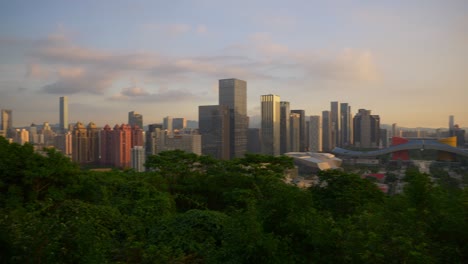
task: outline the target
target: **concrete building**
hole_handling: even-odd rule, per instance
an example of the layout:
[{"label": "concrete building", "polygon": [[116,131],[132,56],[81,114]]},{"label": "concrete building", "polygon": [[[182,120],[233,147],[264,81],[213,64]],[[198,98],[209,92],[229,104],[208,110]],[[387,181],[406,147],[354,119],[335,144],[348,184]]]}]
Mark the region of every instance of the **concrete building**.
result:
[{"label": "concrete building", "polygon": [[249,121],[247,115],[247,84],[245,81],[237,79],[221,79],[219,82],[219,105],[223,105],[228,106],[230,113],[230,125],[229,127],[230,131],[229,136],[230,144],[229,148],[230,154],[230,158],[242,158],[246,152],[247,148],[247,137],[248,123]]},{"label": "concrete building", "polygon": [[264,154],[278,156],[276,155],[280,155],[280,97],[276,95],[268,94],[270,95],[261,95],[261,123],[262,145],[262,153]]},{"label": "concrete building", "polygon": [[169,137],[166,133],[166,137],[159,137],[163,141],[160,148],[155,151],[159,153],[162,151],[177,150],[181,150],[186,152],[193,153],[198,155],[202,155],[202,136],[198,134],[176,134]]},{"label": "concrete building", "polygon": [[148,129],[146,135],[146,140],[145,144],[146,148],[146,155],[156,155],[156,151],[157,145],[156,145],[158,137],[160,136],[160,131],[163,131],[163,124],[157,123],[153,124],[148,125]]},{"label": "concrete building", "polygon": [[332,134],[331,132],[332,128],[330,111],[322,111],[322,148],[324,152],[330,152],[332,149]]},{"label": "concrete building", "polygon": [[290,103],[285,101],[281,101],[280,104],[280,154],[283,154],[290,151]]},{"label": "concrete building", "polygon": [[72,132],[69,131],[63,134],[59,134],[55,136],[55,147],[64,155],[68,157],[71,157],[72,155]]},{"label": "concrete building", "polygon": [[370,110],[363,109],[359,109],[358,113],[355,116],[353,120],[354,128],[354,146],[362,148],[376,148],[379,146],[380,138],[380,117],[377,115],[372,115]]},{"label": "concrete building", "polygon": [[170,136],[172,136],[173,132],[173,118],[170,116],[166,116],[168,117],[163,118],[163,129],[164,129],[167,131],[167,135]]},{"label": "concrete building", "polygon": [[322,150],[322,127],[321,116],[310,116],[309,127],[309,142],[310,144],[309,148],[311,152],[321,152]]},{"label": "concrete building", "polygon": [[143,129],[143,116],[134,111],[132,111],[128,113],[128,124],[132,127],[136,126],[135,125],[142,129]]},{"label": "concrete building", "polygon": [[210,105],[206,106],[199,106],[199,132],[202,137],[202,155],[209,155],[215,158],[227,160],[231,157],[230,145],[231,147],[230,133],[232,130],[230,129],[231,121],[231,112],[228,106],[224,105]]},{"label": "concrete building", "polygon": [[59,132],[62,133],[62,134],[67,132],[68,130],[68,97],[66,96],[64,96],[59,98],[59,106],[60,110],[59,119]]},{"label": "concrete building", "polygon": [[145,150],[143,146],[136,146],[131,149],[131,160],[132,160],[131,164],[131,168],[132,168],[137,172],[143,172],[145,171],[145,167],[144,165],[146,161]]},{"label": "concrete building", "polygon": [[29,142],[32,144],[37,144],[38,142],[38,134],[37,127],[33,122],[29,128]]}]

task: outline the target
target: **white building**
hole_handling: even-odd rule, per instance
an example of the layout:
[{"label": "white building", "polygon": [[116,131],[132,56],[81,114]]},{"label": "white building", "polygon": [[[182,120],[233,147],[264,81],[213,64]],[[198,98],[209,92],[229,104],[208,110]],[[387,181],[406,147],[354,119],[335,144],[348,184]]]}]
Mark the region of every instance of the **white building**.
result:
[{"label": "white building", "polygon": [[144,165],[146,161],[146,159],[145,150],[143,146],[136,146],[131,149],[131,166],[135,171],[139,172],[143,172],[145,171],[145,167]]}]

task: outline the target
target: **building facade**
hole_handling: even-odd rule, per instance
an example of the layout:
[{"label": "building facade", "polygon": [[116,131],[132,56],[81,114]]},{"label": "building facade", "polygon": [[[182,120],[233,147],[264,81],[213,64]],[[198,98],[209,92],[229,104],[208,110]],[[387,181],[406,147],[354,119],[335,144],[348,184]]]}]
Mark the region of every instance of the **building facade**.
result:
[{"label": "building facade", "polygon": [[264,154],[278,156],[276,155],[280,155],[280,97],[276,95],[268,94],[270,95],[261,95],[261,123],[262,145],[262,153]]},{"label": "building facade", "polygon": [[143,129],[143,116],[134,111],[132,111],[128,113],[128,124],[133,127],[136,125],[140,128]]},{"label": "building facade", "polygon": [[330,111],[322,111],[322,148],[324,152],[330,152],[332,149],[332,141],[331,139],[332,135],[331,130],[332,130],[331,119]]},{"label": "building facade", "polygon": [[354,130],[354,146],[362,148],[376,148],[379,146],[380,138],[380,117],[377,115],[371,115],[371,110],[359,109],[358,113],[355,116],[353,120]]},{"label": "building facade", "polygon": [[294,113],[299,115],[299,151],[304,152],[307,150],[307,143],[308,139],[306,137],[306,125],[305,114],[305,110],[291,110],[291,113]]},{"label": "building facade", "polygon": [[227,160],[231,157],[230,145],[231,147],[230,133],[233,129],[230,129],[231,121],[231,111],[227,105],[210,105],[206,106],[199,106],[199,132],[202,137],[202,155],[209,155],[215,158]]},{"label": "building facade", "polygon": [[309,127],[309,132],[310,152],[321,152],[322,150],[322,121],[321,116],[310,116]]},{"label": "building facade", "polygon": [[242,158],[246,152],[247,148],[247,132],[248,128],[247,105],[247,84],[245,81],[237,79],[221,79],[219,82],[219,105],[223,105],[228,106],[230,113],[230,134],[229,138],[230,142],[230,158]]},{"label": "building facade", "polygon": [[2,109],[1,112],[1,128],[0,130],[3,130],[7,138],[12,138],[13,134],[14,134],[13,127],[13,121],[12,110],[4,109]]},{"label": "building facade", "polygon": [[331,110],[330,114],[331,122],[331,149],[332,149],[337,146],[341,146],[341,106],[339,102],[335,101],[331,103]]},{"label": "building facade", "polygon": [[281,101],[280,104],[280,154],[284,154],[285,153],[290,152],[290,103],[285,101]]},{"label": "building facade", "polygon": [[59,119],[59,132],[62,133],[62,134],[67,132],[68,130],[68,97],[66,96],[64,96],[59,98],[59,106],[60,110]]}]

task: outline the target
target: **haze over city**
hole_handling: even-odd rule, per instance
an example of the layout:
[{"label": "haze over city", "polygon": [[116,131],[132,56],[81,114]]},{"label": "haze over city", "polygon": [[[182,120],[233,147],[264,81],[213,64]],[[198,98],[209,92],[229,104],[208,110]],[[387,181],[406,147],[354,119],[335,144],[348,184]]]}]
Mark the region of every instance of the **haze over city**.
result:
[{"label": "haze over city", "polygon": [[322,110],[329,108],[330,101],[349,102],[354,115],[360,107],[379,115],[383,124],[397,123],[401,126],[448,127],[448,115],[454,115],[457,125],[468,127],[468,111],[466,107],[468,75],[468,33],[468,1],[390,1],[377,3],[356,1],[228,1],[198,0],[193,1],[6,1],[0,4],[0,58],[0,108],[14,110],[14,126],[45,122],[58,123],[58,97],[69,96],[69,122],[94,122],[100,126],[125,122],[129,111],[137,111],[143,115],[145,124],[159,122],[167,115],[198,119],[198,105],[216,104],[218,100],[218,79],[237,78],[247,81],[248,114],[253,119],[260,114],[260,94],[277,94],[295,109],[304,109],[307,115],[320,115]]}]

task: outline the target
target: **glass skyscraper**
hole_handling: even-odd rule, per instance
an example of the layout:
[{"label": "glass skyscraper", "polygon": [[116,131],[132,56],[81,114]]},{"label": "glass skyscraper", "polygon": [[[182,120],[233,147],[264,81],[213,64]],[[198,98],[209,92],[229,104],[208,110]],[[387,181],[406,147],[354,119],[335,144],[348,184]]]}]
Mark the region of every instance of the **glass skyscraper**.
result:
[{"label": "glass skyscraper", "polygon": [[247,149],[247,132],[248,128],[247,105],[247,86],[246,81],[235,79],[221,79],[219,82],[219,105],[224,105],[228,107],[230,112],[230,134],[229,138],[230,142],[230,158],[239,158],[243,157]]}]

